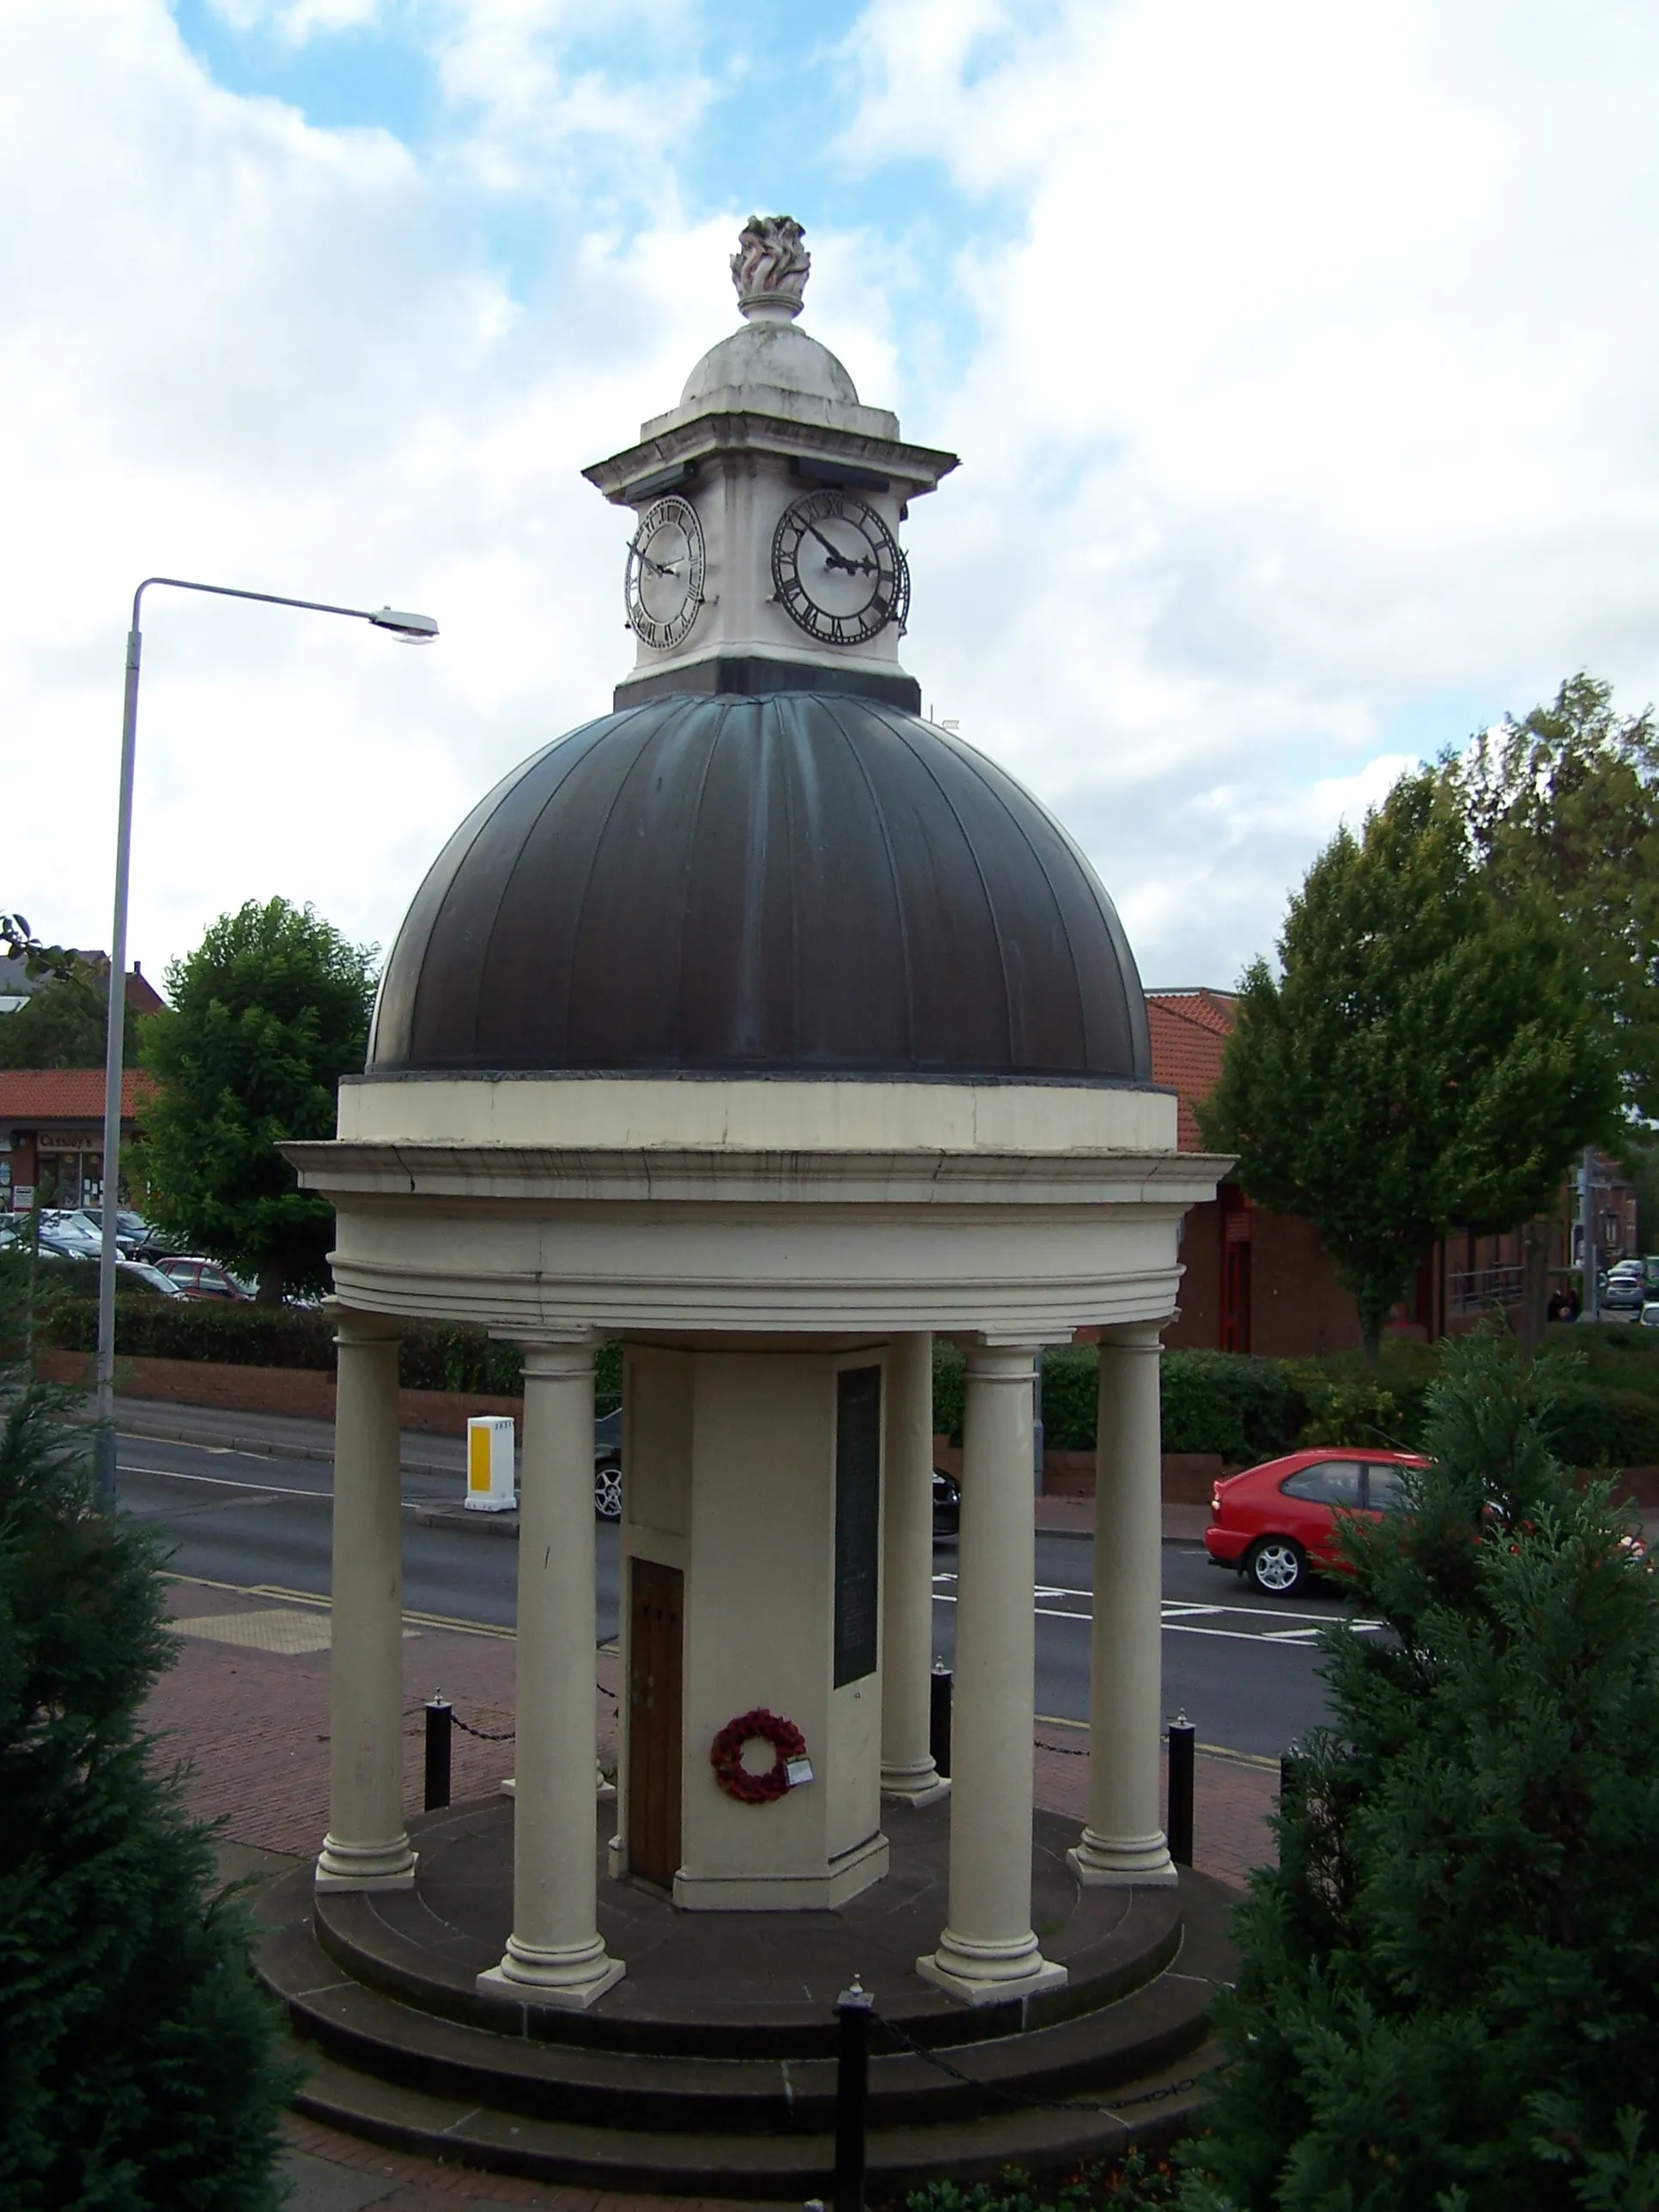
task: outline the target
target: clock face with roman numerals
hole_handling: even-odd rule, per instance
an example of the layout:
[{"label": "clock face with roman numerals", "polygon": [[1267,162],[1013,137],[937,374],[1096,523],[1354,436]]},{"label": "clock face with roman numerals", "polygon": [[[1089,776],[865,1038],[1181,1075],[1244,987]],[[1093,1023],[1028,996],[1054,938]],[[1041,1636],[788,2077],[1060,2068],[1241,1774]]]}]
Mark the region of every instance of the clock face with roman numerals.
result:
[{"label": "clock face with roman numerals", "polygon": [[908,563],[884,521],[871,506],[845,490],[826,487],[797,500],[786,509],[775,532],[771,556],[775,599],[795,623],[817,642],[849,647],[867,641],[893,622],[904,632],[909,600]]},{"label": "clock face with roman numerals", "polygon": [[647,646],[667,650],[681,643],[693,625],[702,605],[706,557],[703,534],[695,509],[682,497],[672,496],[657,501],[641,516],[628,552],[625,572],[625,605],[629,624]]}]

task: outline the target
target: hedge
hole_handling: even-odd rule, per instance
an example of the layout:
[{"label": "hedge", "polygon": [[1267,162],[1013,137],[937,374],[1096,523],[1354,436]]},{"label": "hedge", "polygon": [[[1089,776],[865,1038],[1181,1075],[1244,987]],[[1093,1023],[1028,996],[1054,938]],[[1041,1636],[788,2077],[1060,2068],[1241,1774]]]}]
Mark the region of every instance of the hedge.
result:
[{"label": "hedge", "polygon": [[[118,1298],[116,1340],[118,1355],[332,1371],[335,1365],[334,1324],[321,1309],[167,1298],[143,1293]],[[402,1388],[514,1397],[523,1395],[523,1358],[518,1347],[460,1324],[411,1322],[405,1329],[399,1346],[399,1382]],[[43,1340],[61,1348],[91,1352],[97,1342],[96,1303],[76,1297],[53,1303],[42,1328]],[[596,1358],[596,1389],[602,1411],[619,1401],[621,1384],[621,1346],[601,1346]]]}]

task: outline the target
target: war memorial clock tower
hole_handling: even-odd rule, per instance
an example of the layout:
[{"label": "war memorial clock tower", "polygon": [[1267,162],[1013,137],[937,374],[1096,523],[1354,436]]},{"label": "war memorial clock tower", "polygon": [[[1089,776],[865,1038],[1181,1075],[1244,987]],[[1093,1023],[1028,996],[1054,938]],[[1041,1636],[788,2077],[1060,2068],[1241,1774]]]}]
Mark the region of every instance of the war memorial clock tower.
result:
[{"label": "war memorial clock tower", "polygon": [[638,522],[626,554],[625,606],[637,642],[636,667],[617,688],[617,706],[669,692],[761,694],[801,688],[858,695],[918,712],[920,687],[899,667],[911,586],[899,538],[910,504],[957,465],[954,455],[904,443],[891,412],[863,405],[841,361],[796,325],[811,264],[797,222],[779,217],[750,221],[731,261],[744,325],[708,351],[691,373],[677,408],[642,424],[638,443],[584,472],[608,499],[634,510]]},{"label": "war memorial clock tower", "polygon": [[[1176,1152],[1176,1097],[1152,1082],[1146,1007],[1133,956],[1108,894],[1063,826],[988,757],[925,720],[901,655],[912,589],[902,526],[956,459],[908,442],[798,320],[809,263],[797,223],[752,220],[731,263],[743,321],[695,367],[677,405],[586,475],[629,520],[617,556],[635,654],[608,714],[546,744],[479,801],[416,889],[385,970],[364,1073],[341,1085],[337,1139],[288,1147],[305,1184],[334,1203],[338,1316],[331,1817],[305,1906],[331,1965],[399,2004],[351,2048],[369,2073],[453,2082],[465,2106],[428,2131],[465,2154],[565,2179],[658,2173],[672,2192],[726,2193],[733,2166],[684,2145],[728,2124],[780,2142],[752,2168],[753,2193],[783,2197],[823,2180],[793,2069],[822,2050],[829,2006],[856,1968],[912,2042],[985,2045],[1010,2083],[1132,2078],[1143,2053],[1121,2005],[1171,1965],[1189,1906],[1160,1829],[1158,1332],[1175,1307],[1181,1215],[1212,1195],[1224,1162]],[[403,1801],[397,1341],[407,1317],[465,1322],[524,1351],[514,1799],[411,1823]],[[1086,1328],[1102,1343],[1089,1811],[1081,1828],[1033,1810],[1033,1407],[1037,1352]],[[616,1807],[594,1805],[593,1355],[605,1340],[623,1345],[622,1705]],[[933,1342],[965,1351],[963,1488],[953,1583],[957,1711],[949,1785],[931,1757]],[[1147,2053],[1203,2038],[1202,1982],[1192,1972],[1151,2007]],[[659,2122],[626,2067],[581,2070],[599,2049],[688,2062]],[[960,2071],[939,2097],[984,2125],[986,2172],[1012,2151],[1001,2105]],[[781,2100],[721,2084],[714,2050],[779,2061]],[[466,2025],[467,2052],[421,2027],[423,2013]],[[317,2008],[272,1971],[308,2033]],[[1079,2121],[1079,2144],[1109,2141],[1110,2117]]]}]

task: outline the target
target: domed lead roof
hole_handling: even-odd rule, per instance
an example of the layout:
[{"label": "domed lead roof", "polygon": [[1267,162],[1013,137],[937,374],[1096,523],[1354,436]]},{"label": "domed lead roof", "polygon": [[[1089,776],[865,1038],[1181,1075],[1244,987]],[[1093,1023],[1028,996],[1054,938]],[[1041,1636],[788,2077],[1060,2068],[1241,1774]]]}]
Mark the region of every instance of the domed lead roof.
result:
[{"label": "domed lead roof", "polygon": [[369,1049],[371,1071],[520,1071],[1147,1081],[1151,1062],[1144,1001],[1134,964],[1109,899],[1069,836],[1021,786],[955,736],[872,700],[799,691],[755,698],[672,695],[612,714],[552,744],[496,787],[449,841],[410,907],[384,975]]}]

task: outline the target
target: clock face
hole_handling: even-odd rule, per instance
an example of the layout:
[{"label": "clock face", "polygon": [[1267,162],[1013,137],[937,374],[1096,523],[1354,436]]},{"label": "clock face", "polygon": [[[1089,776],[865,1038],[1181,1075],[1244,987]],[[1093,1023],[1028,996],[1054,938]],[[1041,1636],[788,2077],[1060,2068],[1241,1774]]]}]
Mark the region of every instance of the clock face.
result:
[{"label": "clock face", "polygon": [[869,641],[895,621],[903,634],[910,597],[908,564],[890,532],[875,509],[845,490],[826,488],[799,498],[786,509],[774,533],[772,566],[776,600],[798,626],[818,642],[853,646]]},{"label": "clock face", "polygon": [[628,553],[625,574],[625,605],[629,624],[643,642],[659,650],[676,646],[687,636],[704,601],[705,550],[702,529],[695,509],[683,498],[671,495],[655,502],[641,517]]}]

